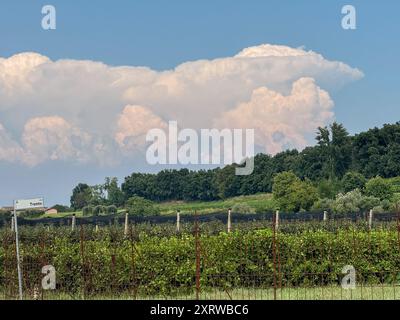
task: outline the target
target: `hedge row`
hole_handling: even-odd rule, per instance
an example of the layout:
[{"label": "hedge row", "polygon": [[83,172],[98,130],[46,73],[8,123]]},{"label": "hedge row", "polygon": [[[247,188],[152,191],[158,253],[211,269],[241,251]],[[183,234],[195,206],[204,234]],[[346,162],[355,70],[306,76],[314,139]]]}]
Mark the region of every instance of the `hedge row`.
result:
[{"label": "hedge row", "polygon": [[[400,263],[400,246],[397,232],[386,230],[376,230],[369,233],[362,231],[350,231],[328,232],[324,231],[304,232],[297,234],[279,234],[276,243],[276,268],[273,262],[274,243],[271,229],[249,232],[220,233],[214,236],[204,236],[200,237],[201,277],[201,288],[218,288],[223,289],[251,287],[267,288],[273,286],[275,269],[277,283],[283,286],[319,286],[340,283],[342,267],[353,264],[357,272],[359,280],[370,284],[400,281],[398,270]],[[58,290],[71,293],[81,292],[92,293],[129,291],[152,295],[156,294],[171,295],[195,290],[196,264],[195,238],[191,235],[176,236],[163,238],[143,235],[139,240],[114,241],[112,236],[102,240],[78,242],[68,237],[57,237],[51,245],[43,246],[31,244],[23,244],[21,250],[23,258],[24,282],[27,289],[32,289],[43,276],[40,272],[42,264],[52,264],[56,267]],[[0,247],[0,281],[3,288],[7,282],[16,283],[14,246],[11,244]]]}]

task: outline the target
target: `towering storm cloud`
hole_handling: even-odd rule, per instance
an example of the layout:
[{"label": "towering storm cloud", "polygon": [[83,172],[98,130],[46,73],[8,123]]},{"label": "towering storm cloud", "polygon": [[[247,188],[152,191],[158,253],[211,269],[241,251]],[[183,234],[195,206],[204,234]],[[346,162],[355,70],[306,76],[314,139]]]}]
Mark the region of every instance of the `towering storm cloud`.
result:
[{"label": "towering storm cloud", "polygon": [[302,148],[310,142],[309,137],[317,127],[331,122],[334,117],[333,102],[328,92],[363,77],[362,72],[341,62],[327,60],[319,54],[299,48],[265,44],[245,49],[233,56],[211,60],[200,60],[183,63],[172,70],[156,71],[146,67],[114,67],[92,61],[64,60],[53,61],[37,53],[23,53],[7,58],[0,58],[0,161],[17,162],[32,166],[49,161],[65,161],[91,163],[102,165],[117,165],[121,159],[132,157],[144,150],[146,132],[154,127],[165,128],[169,120],[176,120],[181,128],[255,128],[256,143],[270,153],[275,153],[289,147]]}]

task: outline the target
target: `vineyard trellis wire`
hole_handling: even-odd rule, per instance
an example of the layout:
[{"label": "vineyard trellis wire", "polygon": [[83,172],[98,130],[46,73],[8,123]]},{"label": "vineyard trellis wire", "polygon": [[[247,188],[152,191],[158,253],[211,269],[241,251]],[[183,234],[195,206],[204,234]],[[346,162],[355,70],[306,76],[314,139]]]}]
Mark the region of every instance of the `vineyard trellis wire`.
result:
[{"label": "vineyard trellis wire", "polygon": [[[382,219],[376,218],[372,230],[368,226],[367,218],[361,215],[347,219],[338,219],[326,221],[314,219],[287,219],[281,214],[278,229],[273,215],[254,221],[232,220],[232,233],[227,233],[225,222],[216,220],[206,221],[195,215],[193,221],[181,222],[181,228],[178,233],[173,222],[167,222],[157,226],[144,223],[131,223],[128,235],[124,236],[124,225],[115,220],[113,224],[100,227],[81,223],[72,232],[70,227],[48,226],[21,226],[21,259],[25,299],[245,299],[400,299],[400,239],[399,214]],[[0,252],[0,292],[4,299],[15,299],[18,295],[18,285],[15,254],[15,238],[12,230],[6,226],[0,230],[2,245]],[[41,283],[44,276],[41,271],[44,265],[54,265],[56,269],[57,290],[43,290]],[[355,290],[344,289],[341,285],[344,275],[341,268],[346,265],[354,265],[357,273]]]}]

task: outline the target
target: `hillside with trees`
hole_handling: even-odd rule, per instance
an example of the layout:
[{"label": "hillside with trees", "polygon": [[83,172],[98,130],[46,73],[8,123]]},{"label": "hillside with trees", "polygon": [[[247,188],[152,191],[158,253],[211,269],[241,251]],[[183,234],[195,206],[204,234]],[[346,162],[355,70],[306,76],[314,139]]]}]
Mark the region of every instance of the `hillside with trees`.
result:
[{"label": "hillside with trees", "polygon": [[[308,147],[301,151],[295,150],[288,150],[275,155],[259,154],[255,156],[255,166],[253,174],[246,176],[235,176],[235,164],[210,170],[191,171],[187,169],[173,170],[163,170],[156,174],[144,173],[131,173],[119,187],[117,178],[106,178],[105,184],[94,186],[80,184],[74,189],[71,199],[71,207],[78,210],[88,206],[104,205],[122,207],[132,196],[156,202],[177,201],[212,201],[247,195],[262,193],[274,193],[275,198],[283,197],[283,203],[291,203],[287,206],[281,202],[281,206],[289,211],[308,210],[317,204],[324,206],[321,202],[333,200],[357,190],[365,197],[372,197],[381,201],[390,201],[394,194],[400,191],[387,186],[387,179],[400,176],[400,122],[393,124],[387,124],[380,128],[374,128],[353,136],[340,124],[334,123],[328,127],[318,128],[316,134],[316,145]],[[297,201],[290,201],[290,197],[295,197]],[[374,199],[365,199],[365,201],[374,201]],[[394,180],[395,186],[398,180]]]}]

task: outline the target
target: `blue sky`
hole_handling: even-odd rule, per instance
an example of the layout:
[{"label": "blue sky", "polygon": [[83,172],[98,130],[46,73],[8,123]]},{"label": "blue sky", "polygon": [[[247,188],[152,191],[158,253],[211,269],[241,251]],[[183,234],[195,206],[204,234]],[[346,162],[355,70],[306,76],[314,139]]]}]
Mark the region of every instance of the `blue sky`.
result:
[{"label": "blue sky", "polygon": [[[99,61],[112,66],[146,66],[159,71],[172,69],[183,62],[232,56],[244,48],[267,43],[297,48],[301,46],[323,55],[327,60],[340,61],[363,72],[364,77],[338,89],[330,89],[329,93],[335,104],[335,118],[342,123],[353,133],[386,123],[397,122],[400,118],[398,76],[400,72],[400,55],[398,14],[400,10],[400,4],[397,0],[375,1],[281,1],[206,1],[95,1],[45,1],[3,0],[0,5],[0,57],[6,58],[21,52],[37,52],[53,60],[66,59]],[[58,202],[68,203],[70,191],[76,182],[85,181],[92,183],[101,182],[107,174],[123,177],[133,171],[150,170],[125,164],[110,168],[64,163],[41,164],[33,168],[15,164],[0,162],[0,176],[9,182],[0,186],[0,204],[6,205],[17,197],[45,195],[49,205]],[[41,7],[46,4],[54,5],[57,10],[57,30],[45,31],[41,29]],[[357,10],[357,30],[343,30],[341,26],[341,7],[346,4],[353,4]]]}]

